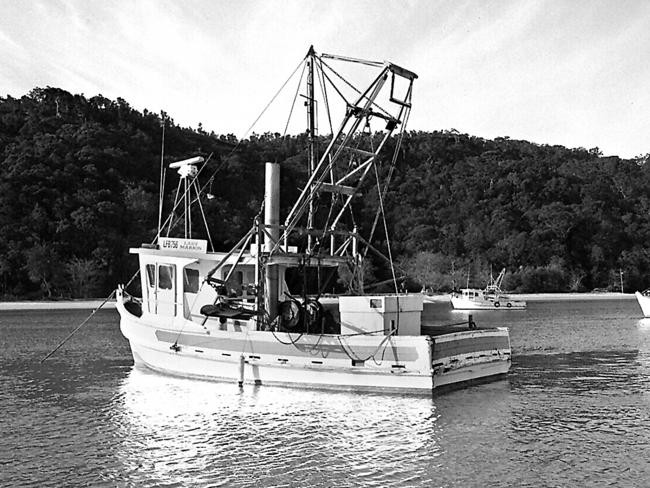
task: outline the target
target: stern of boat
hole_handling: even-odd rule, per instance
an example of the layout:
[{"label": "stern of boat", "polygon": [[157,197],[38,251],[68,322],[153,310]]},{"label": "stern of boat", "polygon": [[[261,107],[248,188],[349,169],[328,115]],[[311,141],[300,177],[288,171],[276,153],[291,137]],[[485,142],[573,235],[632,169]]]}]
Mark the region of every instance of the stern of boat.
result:
[{"label": "stern of boat", "polygon": [[434,337],[432,356],[432,363],[434,388],[438,388],[451,385],[458,386],[471,383],[489,381],[505,374],[509,371],[511,363],[511,349],[508,329],[504,327],[479,329],[456,332],[441,335]]}]

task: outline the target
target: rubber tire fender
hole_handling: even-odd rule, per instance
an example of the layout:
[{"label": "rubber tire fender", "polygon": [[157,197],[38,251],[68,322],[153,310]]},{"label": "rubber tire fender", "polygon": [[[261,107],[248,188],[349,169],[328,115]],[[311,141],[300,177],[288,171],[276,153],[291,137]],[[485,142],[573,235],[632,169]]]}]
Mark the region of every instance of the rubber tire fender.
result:
[{"label": "rubber tire fender", "polygon": [[303,309],[300,303],[293,300],[287,300],[279,303],[279,314],[281,318],[281,325],[287,330],[291,330],[298,326],[302,322]]}]

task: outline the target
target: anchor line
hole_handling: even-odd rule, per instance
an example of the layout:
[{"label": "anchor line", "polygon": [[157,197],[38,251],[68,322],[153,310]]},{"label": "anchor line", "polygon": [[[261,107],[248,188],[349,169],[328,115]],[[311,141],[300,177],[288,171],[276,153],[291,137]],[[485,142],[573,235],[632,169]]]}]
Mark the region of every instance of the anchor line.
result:
[{"label": "anchor line", "polygon": [[[113,290],[109,296],[105,298],[98,308],[92,311],[90,315],[76,328],[48,354],[40,360],[40,365],[57,351],[77,332],[85,325],[89,322],[92,317],[109,301],[113,298],[115,294],[115,290]],[[127,288],[139,274],[139,269],[131,278],[127,283],[124,288]]]}]

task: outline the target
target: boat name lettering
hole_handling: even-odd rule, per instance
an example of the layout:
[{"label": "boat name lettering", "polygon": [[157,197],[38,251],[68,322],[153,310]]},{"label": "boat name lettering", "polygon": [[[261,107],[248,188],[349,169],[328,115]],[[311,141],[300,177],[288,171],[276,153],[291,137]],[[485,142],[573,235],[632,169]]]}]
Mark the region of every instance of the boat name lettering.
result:
[{"label": "boat name lettering", "polygon": [[207,252],[207,241],[199,239],[164,238],[159,238],[160,249],[167,250],[171,250],[187,252]]}]

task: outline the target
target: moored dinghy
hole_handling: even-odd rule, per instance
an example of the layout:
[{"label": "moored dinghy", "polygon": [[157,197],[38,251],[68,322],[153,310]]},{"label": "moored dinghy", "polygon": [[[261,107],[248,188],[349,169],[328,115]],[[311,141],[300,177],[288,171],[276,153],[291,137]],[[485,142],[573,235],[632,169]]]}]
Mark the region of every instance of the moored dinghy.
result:
[{"label": "moored dinghy", "polygon": [[[375,391],[386,390],[426,393],[440,387],[493,378],[509,371],[511,350],[507,328],[477,328],[470,320],[468,326],[428,327],[422,324],[423,303],[421,294],[363,295],[363,264],[366,252],[375,250],[359,233],[353,221],[346,223],[353,201],[365,179],[379,174],[374,170],[379,152],[397,130],[396,152],[410,111],[414,73],[391,63],[380,63],[315,53],[311,48],[306,58],[306,101],[309,126],[308,181],[281,225],[280,212],[280,163],[267,163],[263,222],[257,218],[248,232],[230,252],[209,252],[207,240],[193,239],[186,224],[183,238],[160,237],[155,245],[130,250],[139,257],[143,298],[132,299],[121,286],[116,292],[122,332],[129,341],[135,362],[164,373],[247,383]],[[334,78],[344,78],[328,65],[334,60],[377,69],[366,89],[352,91],[355,97],[347,99],[343,120],[320,157],[316,157],[314,138],[316,132],[315,75],[323,93]],[[357,293],[323,300],[324,276],[346,266],[350,269],[350,283]],[[287,276],[296,272],[317,277],[317,293],[288,289]],[[175,164],[187,190],[193,188],[197,171],[187,167],[202,162],[191,160]],[[383,125],[375,138],[368,136],[367,129],[377,121]],[[385,190],[378,194],[380,213]],[[343,88],[334,89],[343,98]]]}]

